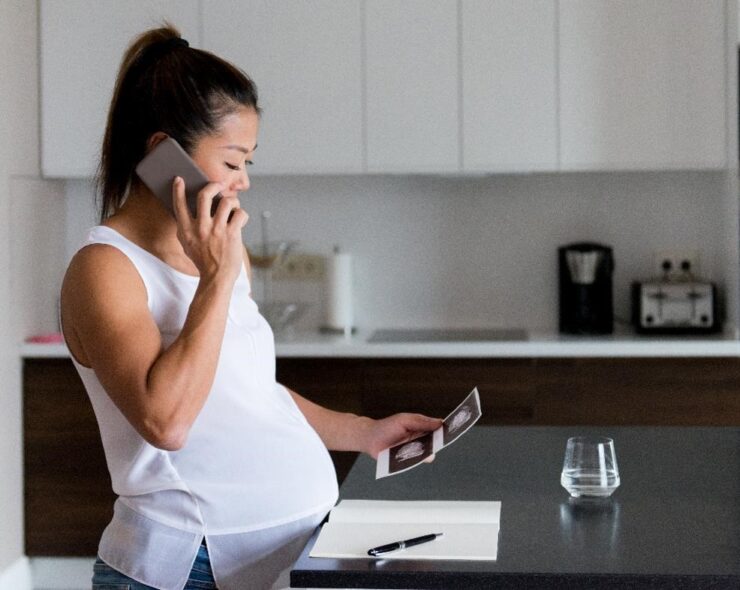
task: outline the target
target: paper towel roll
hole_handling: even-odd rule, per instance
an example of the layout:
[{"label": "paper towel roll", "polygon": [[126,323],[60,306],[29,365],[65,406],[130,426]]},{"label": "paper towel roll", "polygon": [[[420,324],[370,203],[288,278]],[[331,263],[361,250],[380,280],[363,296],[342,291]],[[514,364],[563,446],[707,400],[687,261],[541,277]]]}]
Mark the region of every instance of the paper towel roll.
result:
[{"label": "paper towel roll", "polygon": [[353,325],[352,280],[352,259],[350,254],[341,252],[336,246],[333,253],[329,258],[327,268],[326,327],[333,331],[339,331],[346,334],[351,333]]}]

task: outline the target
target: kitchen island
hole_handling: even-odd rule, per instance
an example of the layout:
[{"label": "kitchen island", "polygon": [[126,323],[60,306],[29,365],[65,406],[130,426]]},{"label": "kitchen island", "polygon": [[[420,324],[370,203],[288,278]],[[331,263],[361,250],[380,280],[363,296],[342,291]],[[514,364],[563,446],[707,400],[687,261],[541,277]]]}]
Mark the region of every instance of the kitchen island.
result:
[{"label": "kitchen island", "polygon": [[[461,561],[410,561],[308,558],[313,537],[291,573],[291,587],[340,588],[565,588],[572,590],[596,588],[669,589],[740,588],[740,428],[624,428],[477,427],[439,455],[435,462],[383,480],[374,480],[374,463],[369,457],[360,457],[340,489],[341,499],[432,500],[499,500],[502,504],[497,560],[483,562]],[[574,500],[559,484],[566,438],[586,433],[613,437],[622,483],[611,498],[604,500]]]}]

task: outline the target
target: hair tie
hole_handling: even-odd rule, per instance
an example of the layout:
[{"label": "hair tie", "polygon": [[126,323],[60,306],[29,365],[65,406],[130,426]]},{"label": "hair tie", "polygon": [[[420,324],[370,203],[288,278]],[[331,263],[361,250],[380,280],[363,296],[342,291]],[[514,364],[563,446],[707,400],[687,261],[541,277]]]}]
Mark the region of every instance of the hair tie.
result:
[{"label": "hair tie", "polygon": [[189,47],[188,41],[179,37],[174,37],[163,41],[159,41],[151,45],[148,51],[144,54],[143,59],[145,62],[152,63],[157,61],[162,57],[178,47]]},{"label": "hair tie", "polygon": [[163,44],[167,46],[168,50],[179,46],[189,47],[189,42],[183,38],[178,37],[174,37],[163,42]]}]

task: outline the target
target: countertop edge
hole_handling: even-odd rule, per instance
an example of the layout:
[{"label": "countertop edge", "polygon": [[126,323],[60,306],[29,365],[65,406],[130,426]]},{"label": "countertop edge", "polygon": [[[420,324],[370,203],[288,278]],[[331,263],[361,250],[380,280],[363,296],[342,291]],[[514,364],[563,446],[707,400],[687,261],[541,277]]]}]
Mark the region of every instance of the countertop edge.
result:
[{"label": "countertop edge", "polygon": [[629,574],[576,572],[570,573],[501,572],[464,572],[456,571],[432,572],[398,571],[376,574],[367,570],[327,572],[326,571],[295,568],[290,575],[291,587],[307,588],[324,587],[329,576],[334,587],[391,588],[416,588],[441,587],[462,587],[472,590],[488,590],[493,585],[508,589],[523,587],[544,587],[569,590],[587,590],[605,585],[615,588],[655,590],[659,589],[676,590],[718,587],[725,584],[732,585],[740,583],[740,576],[731,575],[661,574],[639,573]]},{"label": "countertop edge", "polygon": [[[310,334],[305,339],[297,336],[291,340],[276,340],[276,357],[281,358],[517,358],[556,358],[560,357],[589,358],[620,357],[740,357],[740,341],[725,337],[678,339],[659,338],[649,339],[634,337],[599,339],[560,338],[553,336],[534,337],[526,341],[506,342],[456,342],[414,343],[369,343],[362,336],[342,337]],[[22,343],[19,348],[20,358],[69,358],[70,354],[65,344]]]}]

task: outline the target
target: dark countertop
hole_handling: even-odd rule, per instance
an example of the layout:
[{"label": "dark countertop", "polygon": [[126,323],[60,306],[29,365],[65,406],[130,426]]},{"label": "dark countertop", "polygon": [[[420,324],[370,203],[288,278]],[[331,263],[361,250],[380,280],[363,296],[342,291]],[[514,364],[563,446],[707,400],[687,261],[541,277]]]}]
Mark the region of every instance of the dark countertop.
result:
[{"label": "dark countertop", "polygon": [[[405,474],[374,481],[374,461],[362,455],[340,489],[341,498],[417,500],[502,500],[498,558],[495,562],[449,561],[436,562],[352,560],[308,558],[312,539],[291,573],[291,587],[392,588],[565,588],[572,590],[583,588],[740,588],[740,428],[610,427],[475,427],[452,446],[443,450],[432,465],[423,465]],[[573,501],[559,483],[566,438],[582,434],[606,435],[614,438],[622,484],[608,501]]]}]

